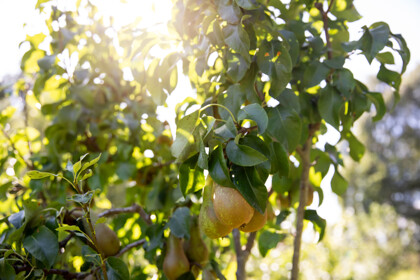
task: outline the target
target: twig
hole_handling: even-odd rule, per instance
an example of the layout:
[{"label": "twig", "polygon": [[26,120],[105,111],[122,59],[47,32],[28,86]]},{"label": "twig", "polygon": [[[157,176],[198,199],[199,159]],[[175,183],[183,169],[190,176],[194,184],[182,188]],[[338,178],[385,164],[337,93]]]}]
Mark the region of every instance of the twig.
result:
[{"label": "twig", "polygon": [[[28,107],[26,99],[27,92],[20,91],[19,93],[23,103],[23,107],[24,117],[25,128],[28,128],[29,126],[29,118]],[[26,129],[25,132],[25,137],[27,142],[29,154],[31,158],[33,154],[32,152],[32,148],[27,131]]]},{"label": "twig", "polygon": [[67,243],[71,240],[71,238],[75,236],[75,233],[72,231],[70,231],[68,236],[61,241],[59,243],[59,247],[62,248],[66,247]]},{"label": "twig", "polygon": [[332,59],[332,49],[330,37],[329,33],[328,20],[329,22],[328,13],[329,13],[334,1],[335,0],[331,0],[328,7],[327,11],[324,11],[322,3],[315,3],[315,7],[320,11],[322,17],[324,30],[326,39],[327,51],[327,55],[328,59]]},{"label": "twig", "polygon": [[311,165],[310,158],[310,154],[312,146],[312,138],[315,132],[319,129],[320,125],[319,123],[315,124],[309,124],[309,134],[307,139],[303,147],[298,147],[296,150],[299,154],[301,158],[302,170],[300,181],[300,187],[299,204],[297,212],[296,223],[296,232],[294,242],[293,264],[292,267],[291,280],[297,280],[299,275],[299,260],[300,256],[301,240],[303,229],[303,221],[305,208],[307,197],[307,190],[309,183],[309,170]]},{"label": "twig", "polygon": [[[74,273],[67,270],[59,269],[42,269],[43,273],[46,275],[51,275],[55,274],[56,275],[60,275],[65,279],[84,279],[90,273]],[[32,267],[26,264],[22,266],[14,266],[15,272],[18,273],[23,271],[27,272],[32,270]]]},{"label": "twig", "polygon": [[149,225],[153,224],[152,223],[149,213],[148,215],[141,206],[135,203],[133,205],[129,207],[119,208],[115,208],[107,210],[99,214],[98,217],[107,217],[124,213],[139,213],[142,219]]},{"label": "twig", "polygon": [[123,255],[126,252],[133,248],[143,245],[146,241],[145,239],[142,239],[135,242],[129,244],[120,250],[115,257],[119,257]]},{"label": "twig", "polygon": [[257,86],[257,85],[256,81],[254,84],[254,88],[257,94],[259,99],[263,102],[265,101],[265,98],[264,93],[259,90]]}]

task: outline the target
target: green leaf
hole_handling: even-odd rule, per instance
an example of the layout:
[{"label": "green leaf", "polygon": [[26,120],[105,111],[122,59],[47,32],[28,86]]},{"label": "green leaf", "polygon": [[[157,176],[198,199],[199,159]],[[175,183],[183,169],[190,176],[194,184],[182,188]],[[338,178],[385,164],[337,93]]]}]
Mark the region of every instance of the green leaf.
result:
[{"label": "green leaf", "polygon": [[225,140],[228,140],[232,138],[235,138],[237,134],[237,130],[235,125],[231,117],[229,115],[228,119],[225,124],[215,129],[214,131],[216,135],[221,137]]},{"label": "green leaf", "polygon": [[407,46],[405,39],[399,34],[392,34],[391,32],[391,37],[396,40],[399,45],[400,49],[396,49],[399,54],[403,62],[401,73],[402,75],[406,70],[407,64],[409,63],[411,54],[410,55],[410,51]]},{"label": "green leaf", "polygon": [[266,113],[264,109],[258,104],[254,103],[244,107],[239,111],[238,116],[238,121],[241,121],[247,119],[252,120],[256,122],[258,127],[259,133],[262,134],[264,133],[267,127],[268,123],[268,118]]},{"label": "green leaf", "polygon": [[289,45],[289,54],[293,65],[295,65],[298,61],[299,56],[299,52],[300,46],[299,48],[299,43],[294,33],[290,31],[286,30],[279,30],[280,35]]},{"label": "green leaf", "polygon": [[281,176],[286,176],[286,178],[289,174],[289,160],[287,151],[284,149],[283,145],[278,142],[272,142],[270,146],[271,158],[271,173],[273,174],[277,172]]},{"label": "green leaf", "polygon": [[179,180],[180,188],[185,198],[187,194],[193,193],[203,188],[205,184],[205,180],[203,170],[197,165],[198,155],[195,155],[180,165],[179,170]]},{"label": "green leaf", "polygon": [[106,260],[107,268],[107,276],[109,280],[123,280],[130,279],[130,275],[129,270],[125,262],[122,260],[118,258],[114,257],[110,257]]},{"label": "green leaf", "polygon": [[226,21],[231,24],[236,24],[240,22],[241,16],[241,11],[237,4],[233,1],[229,0],[221,0],[219,1],[218,2],[218,13],[222,19]]},{"label": "green leaf", "polygon": [[176,209],[169,221],[168,225],[173,235],[179,238],[184,238],[189,239],[190,237],[189,228],[190,230],[190,212],[189,208],[185,207],[181,207]]},{"label": "green leaf", "polygon": [[51,56],[46,56],[38,60],[38,65],[42,70],[47,71],[50,69],[55,62],[56,56],[54,55],[49,55]]},{"label": "green leaf", "polygon": [[70,172],[74,175],[73,166],[72,162],[69,160],[68,159],[65,170],[69,171]]},{"label": "green leaf", "polygon": [[376,59],[382,64],[395,64],[394,57],[391,52],[382,52],[384,53],[379,53],[376,55]]},{"label": "green leaf", "polygon": [[373,121],[378,121],[382,119],[386,112],[386,106],[383,98],[381,93],[377,92],[367,92],[366,95],[373,103],[375,106],[376,110],[376,114],[373,118]]},{"label": "green leaf", "polygon": [[364,26],[365,32],[360,41],[362,42],[361,49],[363,50],[367,60],[371,63],[373,59],[386,45],[388,41],[390,35],[390,31],[389,27],[386,23],[382,22],[378,22],[373,24],[368,28]]},{"label": "green leaf", "polygon": [[[223,94],[219,95],[218,99],[218,103],[223,105],[227,107],[233,114],[236,117],[241,107],[241,106],[245,101],[246,97],[239,84],[230,85],[225,94]],[[228,111],[224,109],[219,109],[219,113],[222,118],[226,120],[230,118],[231,117]]]},{"label": "green leaf", "polygon": [[286,236],[285,234],[281,234],[274,232],[266,230],[262,232],[261,232],[258,239],[258,247],[260,254],[264,257],[266,256],[269,250],[276,248],[278,243],[284,240]]},{"label": "green leaf", "polygon": [[340,122],[339,117],[340,111],[344,103],[343,99],[341,97],[334,88],[328,86],[320,92],[320,97],[318,101],[318,109],[320,114],[324,120],[338,130]]},{"label": "green leaf", "polygon": [[248,10],[252,10],[258,8],[258,4],[256,0],[235,0],[235,1],[240,7],[245,9]]},{"label": "green leaf", "polygon": [[271,42],[263,41],[261,45],[257,54],[257,63],[260,70],[262,72],[270,77],[271,88],[280,91],[282,91],[290,81],[291,77],[292,65],[292,61],[289,52],[285,47],[283,43],[277,40],[272,40]]},{"label": "green leaf", "polygon": [[73,174],[77,174],[78,170],[79,171],[81,167],[81,161],[76,162],[73,166]]},{"label": "green leaf", "polygon": [[91,169],[88,169],[84,175],[83,176],[81,180],[83,181],[89,178],[93,175],[93,173]]},{"label": "green leaf", "polygon": [[247,72],[250,66],[250,63],[243,58],[240,54],[228,52],[227,57],[228,66],[226,70],[226,74],[236,83],[242,80]]},{"label": "green leaf", "polygon": [[78,226],[74,225],[62,225],[64,226],[57,227],[55,230],[59,232],[70,231],[75,231],[82,232],[81,230]]},{"label": "green leaf", "polygon": [[348,183],[336,169],[331,181],[331,185],[333,192],[340,196],[345,193],[346,189],[347,191]]},{"label": "green leaf", "polygon": [[319,61],[315,61],[310,64],[310,65],[306,67],[303,78],[303,84],[308,88],[315,86],[320,84],[320,82],[326,79],[328,74],[330,71],[330,69],[322,63],[318,62]]},{"label": "green leaf", "polygon": [[177,125],[176,138],[174,142],[171,147],[171,152],[174,157],[178,158],[178,161],[182,161],[186,159],[193,153],[197,151],[196,146],[194,142],[194,138],[193,134],[199,122],[199,112],[198,110],[182,118]]},{"label": "green leaf", "polygon": [[33,170],[29,171],[25,174],[27,175],[32,179],[41,179],[52,176],[56,176],[57,175],[48,172],[44,172]]},{"label": "green leaf", "polygon": [[401,82],[401,75],[398,73],[394,71],[392,71],[386,68],[385,65],[382,64],[379,71],[377,75],[377,78],[382,81],[393,87],[394,89],[398,90],[400,86]]},{"label": "green leaf", "polygon": [[248,35],[244,29],[243,28],[241,23],[237,23],[239,24],[229,24],[223,28],[223,32],[225,39],[226,44],[231,48],[238,53],[248,62],[250,62],[249,50],[250,48],[250,40]]},{"label": "green leaf", "polygon": [[350,98],[351,93],[354,89],[356,85],[356,84],[355,80],[351,71],[347,69],[339,69],[341,70],[336,70],[334,73],[333,84],[341,94],[347,98],[347,99]]},{"label": "green leaf", "polygon": [[[102,154],[100,153],[97,157],[90,161],[83,164],[83,165],[80,172],[81,173],[88,168],[92,166],[97,163],[100,159]],[[80,160],[81,162],[86,155],[87,157],[87,154],[85,154],[82,159],[82,156]]]},{"label": "green leaf", "polygon": [[262,214],[265,212],[268,195],[267,190],[264,184],[261,180],[255,167],[245,167],[234,165],[232,169],[234,183],[236,188],[250,205]]},{"label": "green leaf", "polygon": [[345,137],[349,144],[350,154],[353,160],[357,161],[361,161],[360,160],[364,154],[365,150],[365,146],[349,131],[345,133]]},{"label": "green leaf", "polygon": [[292,152],[300,142],[302,130],[302,121],[299,115],[293,108],[289,108],[280,104],[274,108],[268,108],[268,118],[269,120],[267,130],[268,134],[286,147],[289,152]]},{"label": "green leaf", "polygon": [[71,197],[70,200],[74,201],[81,204],[88,204],[92,200],[94,192],[92,191],[90,191],[83,194],[76,194]]},{"label": "green leaf", "polygon": [[55,262],[56,257],[58,256],[59,248],[58,240],[56,235],[50,230],[45,226],[40,226],[32,235],[26,236],[23,243],[23,247],[37,259],[43,263],[46,267],[52,267]]},{"label": "green leaf", "polygon": [[320,242],[323,238],[325,234],[326,222],[326,220],[322,218],[317,214],[316,210],[305,210],[304,219],[312,222],[314,226],[314,228],[319,234],[319,238],[318,242]]},{"label": "green leaf", "polygon": [[218,184],[222,186],[228,187],[232,187],[234,186],[230,178],[229,170],[228,170],[225,158],[224,157],[223,150],[222,146],[218,146],[210,155],[209,160],[209,173],[212,179]]},{"label": "green leaf", "polygon": [[248,146],[237,144],[233,141],[230,141],[226,147],[226,153],[229,159],[229,160],[238,165],[243,166],[254,166],[259,164],[267,160],[267,159],[263,154],[252,148]]},{"label": "green leaf", "polygon": [[14,269],[12,265],[8,264],[10,263],[6,261],[5,258],[0,258],[0,273],[1,277],[0,278],[3,280],[12,280],[16,279],[16,274]]},{"label": "green leaf", "polygon": [[341,69],[343,66],[345,62],[345,57],[341,56],[338,56],[331,59],[325,60],[324,63],[327,66],[333,69]]}]

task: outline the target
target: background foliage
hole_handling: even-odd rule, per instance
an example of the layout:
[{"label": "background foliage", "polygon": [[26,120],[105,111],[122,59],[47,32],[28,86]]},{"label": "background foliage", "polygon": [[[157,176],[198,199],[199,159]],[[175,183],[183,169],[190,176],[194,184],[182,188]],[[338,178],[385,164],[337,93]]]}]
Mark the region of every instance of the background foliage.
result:
[{"label": "background foliage", "polygon": [[[374,122],[384,118],[386,107],[381,93],[372,91],[345,68],[345,60],[354,55],[364,55],[369,62],[376,60],[382,63],[377,78],[392,87],[395,102],[399,99],[399,86],[411,54],[400,34],[393,34],[386,23],[380,22],[364,27],[360,39],[349,42],[347,23],[361,18],[350,0],[325,2],[311,1],[240,1],[220,0],[215,1],[175,1],[168,37],[133,25],[116,31],[107,19],[94,17],[98,10],[90,1],[79,1],[75,10],[57,7],[51,1],[38,1],[36,8],[49,16],[45,22],[50,33],[28,36],[25,44],[31,46],[22,59],[23,76],[12,86],[2,88],[0,153],[1,245],[1,271],[8,277],[83,277],[105,267],[108,274],[124,280],[129,273],[134,279],[146,279],[156,275],[163,277],[161,270],[168,232],[188,240],[190,217],[198,214],[207,172],[219,184],[236,188],[257,211],[264,212],[268,203],[274,206],[277,216],[256,235],[259,254],[265,256],[278,245],[291,248],[292,231],[283,227],[283,222],[299,220],[298,205],[300,190],[314,189],[321,205],[323,196],[321,181],[333,165],[332,190],[342,196],[348,185],[342,174],[343,159],[336,145],[315,146],[319,136],[335,129],[341,134],[340,141],[348,145],[350,158],[359,162],[366,148],[355,136],[351,126],[364,112],[375,111]],[[71,213],[82,208],[87,219],[105,218],[117,234],[124,248],[132,249],[105,261],[88,246],[82,225],[70,220]],[[220,278],[236,270],[228,265],[235,251],[235,237],[206,241],[211,253],[211,261],[207,268]],[[181,73],[187,76],[197,96],[179,101],[176,107],[176,132],[157,112],[177,86]],[[324,235],[326,222],[312,209],[305,212],[304,217],[312,223],[320,240]],[[398,72],[391,70],[396,58],[403,62]],[[367,217],[353,223],[365,224],[375,218]],[[251,235],[241,233],[239,241],[249,241]],[[332,263],[326,270],[333,275],[337,266]],[[126,211],[105,212],[123,207]],[[392,210],[373,210],[376,217],[383,211]],[[361,277],[356,270],[349,277]]]}]

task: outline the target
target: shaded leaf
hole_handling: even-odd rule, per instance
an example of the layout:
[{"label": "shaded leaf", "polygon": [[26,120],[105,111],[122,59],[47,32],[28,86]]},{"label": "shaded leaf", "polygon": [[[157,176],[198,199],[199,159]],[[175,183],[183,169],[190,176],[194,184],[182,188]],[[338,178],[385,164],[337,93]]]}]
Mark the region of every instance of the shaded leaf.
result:
[{"label": "shaded leaf", "polygon": [[274,232],[266,230],[261,233],[260,234],[258,240],[258,247],[260,254],[264,257],[266,256],[269,250],[276,248],[278,243],[285,239],[286,235],[285,234],[281,234]]},{"label": "shaded leaf", "polygon": [[185,161],[179,168],[179,180],[180,188],[185,198],[187,194],[193,193],[203,188],[205,184],[205,180],[203,170],[197,165],[198,155],[196,155]]},{"label": "shaded leaf", "polygon": [[212,179],[218,184],[227,187],[232,187],[234,186],[230,178],[230,176],[229,172],[223,152],[223,147],[219,146],[210,154],[209,161],[209,173]]},{"label": "shaded leaf", "polygon": [[248,146],[237,144],[233,141],[230,141],[226,147],[226,153],[229,159],[229,160],[238,165],[243,166],[254,166],[263,162],[267,160],[267,159],[263,154],[252,148]]},{"label": "shaded leaf", "polygon": [[323,238],[325,234],[326,222],[326,220],[322,218],[317,214],[316,210],[305,210],[304,219],[312,222],[314,226],[314,228],[319,234],[319,238],[318,242],[320,242]]},{"label": "shaded leaf", "polygon": [[58,254],[59,250],[59,246],[57,236],[50,230],[46,226],[42,226],[37,229],[35,233],[26,237],[25,238],[23,244],[24,248],[36,258],[48,267],[52,267]]},{"label": "shaded leaf", "polygon": [[378,121],[382,119],[386,112],[386,106],[383,98],[381,93],[377,92],[367,92],[366,95],[373,103],[375,106],[376,110],[376,114],[373,118],[373,121]]},{"label": "shaded leaf", "polygon": [[234,176],[233,180],[237,190],[238,190],[249,204],[258,211],[263,214],[266,208],[268,193],[266,188],[264,184],[261,180],[255,167],[245,167],[234,165],[232,169],[232,172]]},{"label": "shaded leaf", "polygon": [[265,111],[259,104],[254,103],[249,105],[248,105],[241,109],[240,110],[238,114],[238,121],[241,121],[247,119],[255,121],[257,124],[259,133],[262,134],[264,133],[267,127],[268,123],[268,119],[267,115]]},{"label": "shaded leaf", "polygon": [[333,192],[340,196],[345,193],[346,189],[347,191],[348,183],[336,169],[331,181],[331,185]]},{"label": "shaded leaf", "polygon": [[125,262],[122,260],[118,258],[114,257],[110,257],[106,259],[107,269],[107,276],[109,280],[123,280],[130,279],[130,274],[127,266]]},{"label": "shaded leaf", "polygon": [[339,116],[341,108],[345,102],[343,100],[334,88],[328,86],[322,90],[320,94],[320,97],[318,101],[318,109],[320,114],[325,120],[328,123],[338,130],[339,125],[340,123]]},{"label": "shaded leaf", "polygon": [[189,208],[185,207],[181,207],[176,209],[169,221],[168,225],[173,235],[179,238],[184,238],[189,239],[190,237],[189,229],[190,227],[190,212]]},{"label": "shaded leaf", "polygon": [[192,153],[196,151],[196,146],[194,142],[194,138],[193,134],[199,122],[199,112],[198,110],[184,117],[178,122],[177,127],[176,134],[176,138],[174,142],[171,147],[172,156],[177,157],[179,161],[182,161],[189,157]]}]

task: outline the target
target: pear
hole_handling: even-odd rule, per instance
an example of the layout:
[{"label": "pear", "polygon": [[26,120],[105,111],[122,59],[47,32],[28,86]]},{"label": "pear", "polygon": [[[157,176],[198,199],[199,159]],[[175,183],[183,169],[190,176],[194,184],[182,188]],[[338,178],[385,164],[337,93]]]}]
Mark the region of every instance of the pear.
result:
[{"label": "pear", "polygon": [[215,186],[213,199],[214,209],[216,215],[219,220],[223,223],[233,228],[237,228],[244,224],[247,224],[252,218],[254,214],[254,209],[243,197],[236,189],[221,186],[216,184]]},{"label": "pear", "polygon": [[199,219],[199,226],[205,235],[210,238],[214,239],[225,236],[231,232],[233,228],[227,225],[222,223],[217,217],[215,213],[212,199],[213,193],[213,182],[208,178],[206,186],[204,189],[203,198],[203,202],[200,210]]},{"label": "pear", "polygon": [[201,234],[197,217],[192,218],[192,225],[190,231],[190,238],[186,244],[186,254],[189,260],[193,262],[197,263],[203,266],[207,263],[209,255],[208,249],[201,237]]},{"label": "pear", "polygon": [[115,255],[119,252],[120,248],[120,242],[116,233],[105,224],[104,223],[100,223],[95,225],[95,232],[97,243],[98,248],[101,253],[106,257]]},{"label": "pear", "polygon": [[190,270],[190,265],[188,260],[184,252],[182,244],[181,239],[178,238],[171,234],[168,239],[167,250],[164,258],[163,265],[163,271],[166,276],[169,280],[175,280],[182,275]]},{"label": "pear", "polygon": [[240,230],[244,232],[253,232],[258,230],[262,228],[265,224],[267,220],[267,208],[264,213],[264,215],[259,212],[260,211],[255,211],[253,216],[251,220],[245,225],[241,226]]}]

